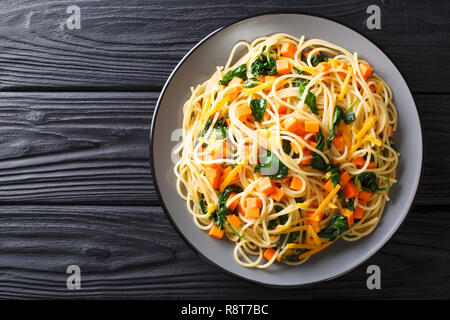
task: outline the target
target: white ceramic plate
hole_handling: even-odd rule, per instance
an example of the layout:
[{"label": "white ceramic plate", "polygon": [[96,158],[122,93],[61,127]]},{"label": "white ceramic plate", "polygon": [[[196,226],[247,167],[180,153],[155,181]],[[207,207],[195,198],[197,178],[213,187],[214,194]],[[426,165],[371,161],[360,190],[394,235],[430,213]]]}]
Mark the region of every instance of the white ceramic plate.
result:
[{"label": "white ceramic plate", "polygon": [[[411,206],[420,180],[422,163],[422,138],[420,122],[413,98],[405,81],[396,67],[383,52],[367,39],[356,32],[340,24],[323,18],[299,14],[269,14],[249,18],[215,31],[200,42],[180,61],[165,84],[157,104],[152,124],[150,153],[154,182],[166,213],[181,236],[201,256],[224,270],[238,277],[255,282],[272,286],[298,286],[334,278],[351,270],[369,258],[387,242],[398,228],[406,216]],[[190,88],[208,79],[218,65],[224,65],[234,44],[241,40],[251,41],[258,37],[281,32],[287,33],[298,36],[304,35],[307,39],[318,38],[337,44],[351,51],[356,51],[362,59],[369,61],[376,71],[392,88],[399,117],[398,129],[395,135],[395,142],[401,154],[400,161],[397,171],[399,182],[392,187],[389,193],[391,200],[386,206],[381,222],[370,235],[356,242],[347,242],[341,239],[332,246],[310,258],[305,264],[298,266],[290,266],[283,264],[275,264],[266,270],[244,268],[233,259],[234,244],[227,240],[217,241],[196,227],[186,207],[185,201],[178,196],[175,185],[176,181],[171,158],[171,151],[178,141],[172,141],[172,132],[181,126],[183,104],[190,94]]]}]

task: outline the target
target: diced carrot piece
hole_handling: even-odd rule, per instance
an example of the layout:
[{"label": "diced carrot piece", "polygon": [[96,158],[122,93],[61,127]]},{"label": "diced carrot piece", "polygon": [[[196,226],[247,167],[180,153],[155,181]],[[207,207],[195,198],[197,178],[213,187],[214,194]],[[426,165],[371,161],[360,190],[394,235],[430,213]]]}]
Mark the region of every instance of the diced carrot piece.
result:
[{"label": "diced carrot piece", "polygon": [[237,98],[240,94],[242,90],[242,87],[232,87],[234,88],[230,88],[226,94],[227,95],[230,97],[230,101],[233,101],[237,99]]},{"label": "diced carrot piece", "polygon": [[247,207],[249,208],[245,208],[245,217],[248,218],[259,218],[260,214],[260,208],[252,207]]},{"label": "diced carrot piece", "polygon": [[272,180],[268,177],[264,177],[259,183],[258,181],[259,190],[264,194],[267,196],[275,190],[275,186]]},{"label": "diced carrot piece", "polygon": [[340,174],[340,184],[341,186],[345,186],[345,184],[347,184],[351,179],[351,177],[347,171],[345,171]]},{"label": "diced carrot piece", "polygon": [[223,237],[225,229],[219,230],[218,227],[215,225],[213,225],[213,226],[210,230],[208,234],[208,235],[218,239],[221,239]]},{"label": "diced carrot piece", "polygon": [[294,58],[296,51],[297,51],[297,47],[291,43],[283,43],[280,50],[280,55],[286,57],[290,58]]},{"label": "diced carrot piece", "polygon": [[301,122],[294,117],[290,117],[282,122],[283,126],[287,131],[288,131],[302,137],[306,134],[305,128],[303,126]]},{"label": "diced carrot piece", "polygon": [[[364,209],[356,205],[354,213],[354,217],[355,219],[359,219],[363,218]],[[360,204],[364,206],[367,204],[365,203],[367,202],[358,200],[358,204]]]},{"label": "diced carrot piece", "polygon": [[[303,156],[304,158],[312,155],[312,151],[309,149],[305,149],[303,152]],[[310,161],[311,163],[312,157],[311,157],[307,159],[303,159],[301,162],[302,165],[309,165]]]},{"label": "diced carrot piece", "polygon": [[324,189],[328,192],[331,192],[333,189],[332,182],[330,178],[324,185]]},{"label": "diced carrot piece", "polygon": [[231,123],[231,119],[229,118],[227,118],[226,121],[227,126],[230,127]]},{"label": "diced carrot piece", "polygon": [[346,197],[350,199],[353,198],[359,194],[359,192],[358,190],[352,181],[349,181],[348,183],[344,185],[343,190],[344,193]]},{"label": "diced carrot piece", "polygon": [[[305,53],[304,54],[305,57],[308,57],[312,50],[309,51]],[[314,54],[314,55],[319,54],[320,54],[320,51],[316,51]]]},{"label": "diced carrot piece", "polygon": [[366,161],[367,160],[363,158],[365,157],[356,157],[358,158],[354,158],[350,161],[353,163],[359,168],[361,168],[365,165]]},{"label": "diced carrot piece", "polygon": [[258,208],[262,208],[262,200],[259,198],[247,198],[245,199],[244,200],[244,206],[247,208],[254,207]]},{"label": "diced carrot piece", "polygon": [[393,130],[393,126],[391,125],[389,125],[389,136],[393,136],[394,132]]},{"label": "diced carrot piece", "polygon": [[244,104],[246,105],[241,105],[237,107],[236,108],[236,115],[238,119],[242,122],[243,122],[249,118],[252,117],[252,111],[250,107],[251,106]]},{"label": "diced carrot piece", "polygon": [[373,68],[367,64],[363,63],[359,63],[359,67],[362,75],[365,80],[366,80],[371,76],[373,72]]},{"label": "diced carrot piece", "polygon": [[272,248],[267,248],[264,253],[263,255],[265,259],[267,259],[269,261],[272,259],[276,252],[276,249]]},{"label": "diced carrot piece", "polygon": [[320,127],[320,123],[316,121],[305,121],[305,131],[308,132],[315,133],[319,132]]},{"label": "diced carrot piece", "polygon": [[213,189],[217,189],[220,187],[220,183],[222,170],[220,166],[216,166],[218,167],[209,167],[205,168],[204,173],[207,179],[211,185]]},{"label": "diced carrot piece", "polygon": [[297,190],[295,191],[300,191],[302,189],[303,185],[303,184],[302,180],[296,177],[292,177],[292,179],[290,185],[290,189]]},{"label": "diced carrot piece", "polygon": [[278,59],[276,62],[276,68],[279,75],[289,74],[290,72],[290,64],[288,60],[286,59]]},{"label": "diced carrot piece", "polygon": [[235,192],[231,192],[229,198],[227,200],[226,204],[227,208],[233,211],[234,211],[238,204],[240,200],[240,197],[237,197],[234,201],[230,202],[230,199],[237,195],[236,194]]},{"label": "diced carrot piece", "polygon": [[316,68],[319,73],[328,71],[331,67],[331,65],[330,64],[326,62],[323,62],[319,64]]},{"label": "diced carrot piece", "polygon": [[338,152],[343,153],[345,150],[345,141],[343,136],[335,136],[333,140],[333,144]]},{"label": "diced carrot piece", "polygon": [[270,197],[271,197],[278,202],[279,202],[284,198],[285,194],[285,192],[281,189],[275,186],[275,190],[271,193],[270,192]]},{"label": "diced carrot piece", "polygon": [[369,87],[372,93],[375,93],[376,91],[376,87],[374,85],[370,85]]},{"label": "diced carrot piece", "polygon": [[[268,75],[264,76],[264,82],[274,81],[280,76],[274,75]],[[267,89],[271,89],[270,87]]]},{"label": "diced carrot piece", "polygon": [[364,191],[366,190],[359,192],[358,198],[365,202],[369,200],[372,195],[372,192],[368,191]]},{"label": "diced carrot piece", "polygon": [[350,228],[354,222],[354,212],[348,209],[343,209],[341,213],[343,215],[347,217],[347,223]]},{"label": "diced carrot piece", "polygon": [[367,168],[370,169],[376,168],[375,167],[375,163],[376,162],[372,161],[370,162],[369,163],[369,164]]},{"label": "diced carrot piece", "polygon": [[234,229],[235,229],[241,225],[241,222],[240,218],[233,214],[230,214],[227,218],[227,220]]},{"label": "diced carrot piece", "polygon": [[247,215],[246,214],[245,209],[241,204],[241,202],[239,202],[237,206],[237,210],[239,213],[240,214],[243,216]]},{"label": "diced carrot piece", "polygon": [[274,101],[275,107],[276,108],[278,113],[281,114],[285,114],[287,111],[287,106],[278,102],[279,101]]},{"label": "diced carrot piece", "polygon": [[233,77],[233,78],[229,83],[228,85],[242,85],[243,83],[243,79],[242,79],[239,77]]}]

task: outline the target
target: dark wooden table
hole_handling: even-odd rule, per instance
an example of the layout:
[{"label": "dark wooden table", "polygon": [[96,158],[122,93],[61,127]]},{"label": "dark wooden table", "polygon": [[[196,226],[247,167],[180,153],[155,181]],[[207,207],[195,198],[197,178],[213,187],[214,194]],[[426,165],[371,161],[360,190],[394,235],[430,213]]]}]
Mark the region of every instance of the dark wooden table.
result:
[{"label": "dark wooden table", "polygon": [[[0,297],[5,298],[256,298],[294,299],[330,298],[450,298],[450,141],[450,6],[448,1],[355,1],[149,1],[127,0],[77,1],[51,1],[3,0],[0,5]],[[414,206],[396,234],[376,255],[355,270],[332,281],[292,290],[267,289],[235,278],[202,260],[180,238],[161,209],[154,187],[149,167],[149,130],[155,104],[161,89],[171,71],[186,52],[205,36],[220,27],[252,15],[278,11],[288,11],[314,14],[331,18],[356,30],[370,39],[390,56],[405,77],[414,95],[423,126],[425,151],[423,176]],[[381,10],[381,30],[369,30],[366,25],[367,6],[377,4]],[[367,266],[380,265],[382,290],[367,290]],[[66,269],[70,264],[81,267],[81,290],[68,290]],[[81,29],[70,30],[66,24],[69,5],[78,5],[81,10]]]}]

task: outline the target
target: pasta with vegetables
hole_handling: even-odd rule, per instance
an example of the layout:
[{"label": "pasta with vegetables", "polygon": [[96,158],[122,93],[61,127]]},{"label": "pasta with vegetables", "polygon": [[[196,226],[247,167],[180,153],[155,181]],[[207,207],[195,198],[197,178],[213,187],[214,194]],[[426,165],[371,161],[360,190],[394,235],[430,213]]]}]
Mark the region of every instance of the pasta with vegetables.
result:
[{"label": "pasta with vegetables", "polygon": [[[392,100],[392,91],[366,60],[360,59],[357,54],[331,43],[317,39],[308,40],[281,33],[256,39],[252,43],[240,42],[235,45],[224,67],[218,67],[208,80],[191,89],[191,94],[183,107],[183,141],[175,151],[180,157],[174,168],[177,179],[178,192],[185,201],[195,224],[214,238],[221,240],[224,236],[235,244],[233,256],[239,264],[247,267],[266,268],[274,263],[301,264],[339,239],[353,241],[371,233],[380,221],[390,187],[394,183],[399,154],[395,149],[392,138],[397,126],[397,112]],[[245,53],[237,57],[238,50]]]}]

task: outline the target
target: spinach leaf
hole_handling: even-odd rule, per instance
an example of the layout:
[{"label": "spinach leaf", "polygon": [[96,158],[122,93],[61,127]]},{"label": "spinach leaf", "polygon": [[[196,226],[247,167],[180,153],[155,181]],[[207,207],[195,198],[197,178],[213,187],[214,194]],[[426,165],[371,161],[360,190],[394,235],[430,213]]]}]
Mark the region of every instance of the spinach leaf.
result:
[{"label": "spinach leaf", "polygon": [[353,122],[356,118],[354,113],[353,112],[350,112],[343,114],[342,119],[344,120],[345,124],[349,124]]},{"label": "spinach leaf", "polygon": [[355,211],[354,202],[351,200],[347,200],[345,203],[346,206],[349,210],[354,211]]},{"label": "spinach leaf", "polygon": [[242,87],[245,88],[251,88],[256,86],[259,81],[257,78],[252,78],[245,80],[243,83]]},{"label": "spinach leaf", "polygon": [[355,177],[355,184],[359,181],[363,190],[371,191],[373,193],[377,192],[379,189],[378,185],[376,181],[377,178],[375,173],[371,172],[364,172]]},{"label": "spinach leaf", "polygon": [[250,72],[254,75],[256,76],[261,74],[264,75],[275,75],[277,74],[276,65],[276,59],[271,58],[270,55],[270,47],[269,47],[267,55],[268,56],[264,55],[264,51],[266,47],[264,46],[260,54],[257,59],[253,61],[250,67]]},{"label": "spinach leaf", "polygon": [[269,178],[282,178],[288,174],[288,170],[287,166],[282,163],[276,156],[271,153],[272,152],[268,150],[264,153],[258,156],[260,163],[255,166],[254,171],[256,174],[259,170],[261,175],[266,175],[271,177]]},{"label": "spinach leaf", "polygon": [[314,54],[311,58],[311,63],[313,67],[315,67],[321,62],[326,62],[328,61],[328,57],[324,56],[320,54]]},{"label": "spinach leaf", "polygon": [[332,126],[330,131],[330,135],[328,139],[328,147],[331,148],[332,142],[335,136],[335,127],[339,125],[339,124],[342,119],[343,113],[341,108],[337,106],[336,105],[333,119]]},{"label": "spinach leaf", "polygon": [[203,199],[199,199],[199,205],[202,213],[206,215],[208,212],[208,208],[207,210],[206,204],[205,204]]},{"label": "spinach leaf", "polygon": [[[308,83],[309,81],[307,79],[301,78],[297,78],[293,83],[294,87],[300,87],[298,86],[303,85],[305,87]],[[302,75],[304,74],[304,71],[300,70],[295,67],[294,66],[294,70],[295,70],[297,74]]]},{"label": "spinach leaf", "polygon": [[[311,112],[314,114],[318,115],[318,109],[316,103],[316,96],[309,90],[308,90],[305,98],[305,102],[308,106]],[[299,83],[299,90],[300,100],[305,90],[305,86],[301,83]]]},{"label": "spinach leaf", "polygon": [[333,189],[340,181],[340,174],[337,166],[333,164],[328,164],[327,167],[326,171],[331,173],[331,174],[330,178],[332,183]]},{"label": "spinach leaf", "polygon": [[242,64],[236,68],[227,72],[219,82],[222,85],[228,85],[228,84],[234,77],[238,77],[244,80],[248,79],[247,78],[246,74],[247,72],[246,64]]},{"label": "spinach leaf", "polygon": [[242,188],[237,186],[230,186],[220,193],[219,196],[218,206],[216,210],[212,213],[211,217],[215,220],[214,224],[218,226],[219,230],[222,230],[223,224],[227,225],[230,230],[234,233],[241,238],[243,237],[236,231],[226,219],[226,215],[233,214],[231,210],[227,208],[226,203],[231,193],[234,192],[238,193],[242,192]]},{"label": "spinach leaf", "polygon": [[[327,168],[327,166],[326,162],[319,154],[314,152],[312,155],[312,159],[310,163],[311,167],[317,170],[325,172]],[[318,143],[317,141],[316,149],[323,151],[324,145],[325,145],[325,141],[320,129],[318,135],[317,133],[318,139]]]},{"label": "spinach leaf", "polygon": [[227,137],[228,129],[225,118],[223,118],[216,122],[216,123],[214,126],[214,133],[218,139],[226,139]]},{"label": "spinach leaf", "polygon": [[326,228],[317,234],[321,238],[328,239],[329,241],[333,241],[335,240],[344,232],[349,229],[347,222],[347,218],[343,215],[341,213],[337,213],[331,217],[330,221]]},{"label": "spinach leaf", "polygon": [[205,136],[206,132],[210,129],[209,128],[211,125],[213,118],[208,118],[202,131],[201,132],[201,137]]},{"label": "spinach leaf", "polygon": [[292,149],[292,147],[289,140],[284,140],[283,138],[282,143],[282,147],[284,152],[289,155]]},{"label": "spinach leaf", "polygon": [[255,121],[260,122],[262,121],[266,108],[267,103],[266,99],[252,99],[250,102],[250,107],[252,111],[252,115],[253,115]]}]

